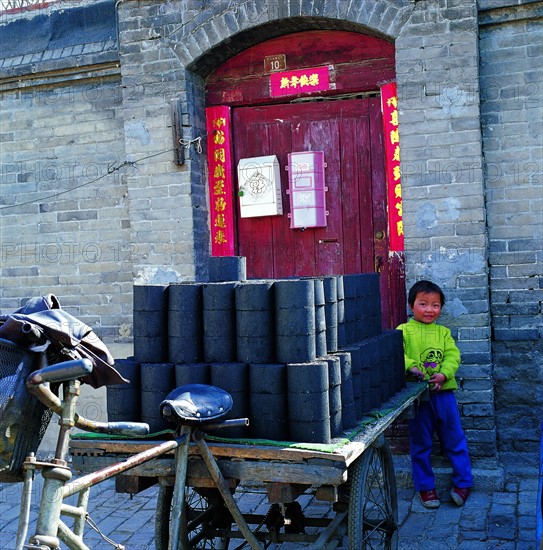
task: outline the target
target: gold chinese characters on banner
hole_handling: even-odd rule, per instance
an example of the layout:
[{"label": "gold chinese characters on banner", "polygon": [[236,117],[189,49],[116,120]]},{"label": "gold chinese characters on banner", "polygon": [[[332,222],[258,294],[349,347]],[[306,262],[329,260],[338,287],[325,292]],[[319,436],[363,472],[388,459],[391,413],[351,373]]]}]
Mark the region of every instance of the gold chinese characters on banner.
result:
[{"label": "gold chinese characters on banner", "polygon": [[211,248],[213,256],[229,256],[234,255],[234,235],[233,190],[231,158],[231,133],[230,110],[228,105],[206,108],[207,145],[208,149],[208,168],[210,203],[211,237]]},{"label": "gold chinese characters on banner", "polygon": [[330,79],[330,71],[328,66],[319,67],[272,73],[270,76],[270,93],[271,97],[275,97],[289,95],[295,95],[309,92],[326,91],[333,88],[333,84]]},{"label": "gold chinese characters on banner", "polygon": [[404,237],[403,214],[400,160],[400,147],[398,113],[398,101],[396,87],[396,83],[389,83],[381,87],[381,103],[384,127],[385,152],[387,183],[389,242],[389,251],[404,251]]}]

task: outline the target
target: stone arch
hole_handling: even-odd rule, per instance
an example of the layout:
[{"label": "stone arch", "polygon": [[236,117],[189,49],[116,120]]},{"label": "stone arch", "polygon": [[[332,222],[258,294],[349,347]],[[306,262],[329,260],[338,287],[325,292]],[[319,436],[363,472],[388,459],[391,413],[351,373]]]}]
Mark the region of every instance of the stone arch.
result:
[{"label": "stone arch", "polygon": [[169,35],[168,39],[169,45],[187,69],[204,78],[225,61],[247,48],[260,42],[286,34],[300,31],[317,29],[328,30],[345,30],[368,34],[394,41],[412,12],[413,4],[405,0],[400,2],[391,0],[372,0],[364,2],[314,2],[309,5],[299,0],[284,0],[275,3],[259,2],[255,0],[242,0],[236,4],[231,3],[229,9],[224,9],[225,4],[219,3],[190,20],[185,22],[180,30]]}]

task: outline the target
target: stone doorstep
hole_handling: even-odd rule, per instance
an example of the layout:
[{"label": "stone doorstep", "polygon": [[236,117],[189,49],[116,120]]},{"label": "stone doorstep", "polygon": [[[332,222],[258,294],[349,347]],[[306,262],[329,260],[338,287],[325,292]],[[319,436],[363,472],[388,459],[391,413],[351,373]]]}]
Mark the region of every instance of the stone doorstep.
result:
[{"label": "stone doorstep", "polygon": [[[474,482],[474,490],[486,493],[492,493],[504,490],[506,479],[505,470],[493,460],[485,460],[479,464],[476,460],[472,464],[472,471]],[[409,455],[394,455],[394,461],[397,489],[409,489],[413,488],[410,459]],[[451,487],[451,468],[444,463],[443,459],[436,458],[433,468],[436,480],[436,488],[439,494],[443,494],[448,493]]]},{"label": "stone doorstep", "polygon": [[500,462],[505,468],[508,478],[517,480],[526,479],[532,480],[537,479],[540,475],[540,461],[543,461],[543,452],[540,459],[539,453],[535,451],[526,452],[516,451],[511,452],[499,452],[499,458]]}]

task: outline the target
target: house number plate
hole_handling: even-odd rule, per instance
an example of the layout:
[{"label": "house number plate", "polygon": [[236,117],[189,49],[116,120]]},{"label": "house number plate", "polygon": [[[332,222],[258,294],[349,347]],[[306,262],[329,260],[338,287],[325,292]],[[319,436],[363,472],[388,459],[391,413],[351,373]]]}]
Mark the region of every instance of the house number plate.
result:
[{"label": "house number plate", "polygon": [[286,69],[286,54],[278,54],[264,57],[264,71],[267,72],[282,71]]}]

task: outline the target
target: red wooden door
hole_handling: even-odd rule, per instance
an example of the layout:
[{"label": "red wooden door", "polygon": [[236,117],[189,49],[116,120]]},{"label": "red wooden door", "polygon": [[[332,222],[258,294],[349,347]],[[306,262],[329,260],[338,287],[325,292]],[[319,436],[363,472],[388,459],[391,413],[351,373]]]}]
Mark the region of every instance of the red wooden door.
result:
[{"label": "red wooden door", "polygon": [[[257,218],[238,218],[238,254],[246,256],[248,277],[265,277],[310,276],[367,272],[373,272],[380,261],[384,267],[386,224],[385,186],[379,102],[368,99],[286,104],[257,107],[235,108],[233,112],[234,146],[235,165],[242,158],[277,154],[281,168],[283,215]],[[289,207],[288,187],[287,156],[292,151],[322,151],[327,165],[325,175],[327,190],[326,196],[328,215],[326,228],[291,229],[288,217]]]},{"label": "red wooden door", "polygon": [[[317,30],[288,34],[259,43],[230,58],[206,79],[206,105],[227,105],[233,108],[234,167],[241,158],[276,154],[280,162],[284,214],[279,216],[243,219],[237,216],[237,253],[246,256],[248,274],[250,278],[380,272],[383,321],[384,328],[394,327],[405,319],[404,259],[401,253],[390,254],[387,232],[387,203],[382,120],[379,95],[379,83],[395,80],[394,44],[383,39],[349,31],[326,31]],[[328,220],[327,227],[304,230],[290,229],[286,166],[288,152],[321,150],[325,153]],[[266,61],[272,57],[283,58],[286,71],[333,64],[335,78],[334,87],[317,95],[321,101],[299,102],[295,94],[289,98],[270,96],[270,66]],[[376,96],[369,99],[335,100],[335,95],[371,93]]]}]

